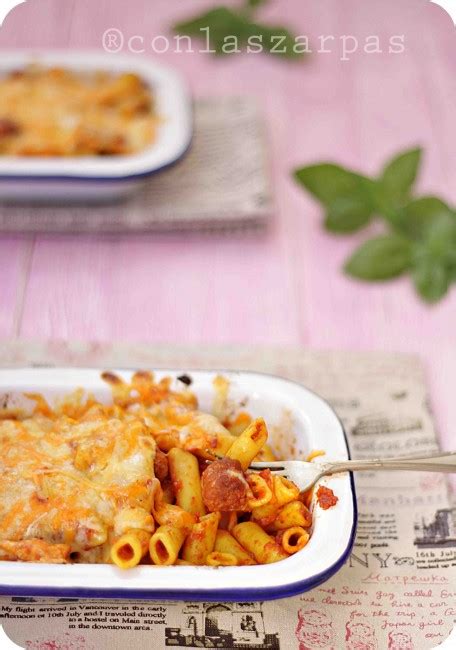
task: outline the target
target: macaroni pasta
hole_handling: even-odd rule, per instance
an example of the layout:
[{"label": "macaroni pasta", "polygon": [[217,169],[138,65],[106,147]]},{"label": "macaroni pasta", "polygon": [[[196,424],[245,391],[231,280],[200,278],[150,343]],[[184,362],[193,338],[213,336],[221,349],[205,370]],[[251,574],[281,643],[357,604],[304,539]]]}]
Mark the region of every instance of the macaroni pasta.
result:
[{"label": "macaroni pasta", "polygon": [[[23,413],[0,409],[0,560],[60,563],[111,563],[122,569],[129,569],[139,564],[168,565],[246,566],[280,561],[300,550],[309,542],[313,516],[305,502],[309,495],[302,495],[295,484],[266,470],[255,472],[248,469],[254,459],[274,456],[267,444],[267,428],[263,419],[253,419],[245,413],[225,421],[198,410],[196,397],[187,386],[173,390],[171,377],[156,381],[150,372],[137,371],[129,383],[107,371],[102,376],[112,389],[112,403],[105,404],[79,390],[52,407],[41,395],[28,394],[33,412]],[[218,378],[215,384],[217,412],[223,413],[223,399],[227,394],[226,383]]]}]

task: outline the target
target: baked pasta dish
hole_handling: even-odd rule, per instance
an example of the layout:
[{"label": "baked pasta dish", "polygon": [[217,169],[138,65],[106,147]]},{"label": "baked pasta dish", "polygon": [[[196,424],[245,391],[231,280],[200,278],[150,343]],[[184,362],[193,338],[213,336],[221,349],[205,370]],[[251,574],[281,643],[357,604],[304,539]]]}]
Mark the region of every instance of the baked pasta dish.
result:
[{"label": "baked pasta dish", "polygon": [[159,121],[155,113],[151,91],[137,75],[132,73],[112,74],[107,72],[77,73],[61,68],[44,68],[34,65],[11,73],[0,79],[0,155],[25,156],[73,156],[130,154],[141,151],[154,141]]},{"label": "baked pasta dish", "polygon": [[308,543],[312,522],[308,494],[303,494],[295,484],[266,470],[255,472],[248,469],[252,461],[275,459],[267,443],[268,432],[263,419],[252,419],[245,411],[231,417],[223,414],[228,382],[221,377],[215,379],[214,415],[200,411],[188,377],[181,378],[182,389],[172,390],[173,380],[167,377],[157,382],[151,372],[137,371],[128,383],[110,371],[101,374],[112,390],[112,403],[104,404],[80,389],[52,407],[40,394],[26,394],[33,405],[33,412],[25,413],[6,408],[0,411],[0,560],[54,563],[112,563],[124,569],[140,564],[234,566],[277,562],[302,549]]}]

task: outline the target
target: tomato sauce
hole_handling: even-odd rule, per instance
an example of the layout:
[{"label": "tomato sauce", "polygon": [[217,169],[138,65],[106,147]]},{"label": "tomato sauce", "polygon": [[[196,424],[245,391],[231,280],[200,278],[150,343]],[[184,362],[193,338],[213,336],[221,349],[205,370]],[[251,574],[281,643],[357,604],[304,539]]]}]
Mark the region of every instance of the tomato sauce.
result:
[{"label": "tomato sauce", "polygon": [[324,486],[320,486],[317,491],[317,499],[318,503],[322,509],[328,509],[336,505],[338,501],[338,497],[334,495],[333,491],[331,489]]}]

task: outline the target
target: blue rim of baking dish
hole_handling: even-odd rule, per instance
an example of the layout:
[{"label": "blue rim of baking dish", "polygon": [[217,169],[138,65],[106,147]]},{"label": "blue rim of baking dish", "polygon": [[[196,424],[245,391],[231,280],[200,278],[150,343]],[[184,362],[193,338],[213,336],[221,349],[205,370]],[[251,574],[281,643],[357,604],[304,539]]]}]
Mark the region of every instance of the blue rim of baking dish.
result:
[{"label": "blue rim of baking dish", "polygon": [[0,175],[0,183],[10,181],[38,182],[37,183],[46,181],[51,182],[86,182],[91,183],[95,182],[100,183],[122,183],[137,180],[144,179],[166,170],[172,167],[184,158],[191,148],[193,141],[193,131],[184,147],[175,158],[160,166],[143,172],[123,176],[115,177],[80,176],[74,175],[34,175],[30,176],[24,175]]},{"label": "blue rim of baking dish", "polygon": [[[353,509],[353,519],[349,538],[346,548],[335,562],[323,571],[303,580],[276,587],[229,589],[221,589],[217,592],[209,592],[202,589],[171,591],[147,589],[132,590],[126,589],[86,589],[78,587],[10,587],[0,584],[0,596],[44,597],[67,598],[94,598],[126,600],[170,600],[212,602],[252,602],[273,600],[295,596],[310,590],[325,582],[340,570],[348,559],[354,544],[358,518],[357,500],[353,473],[349,471],[349,476]],[[324,402],[331,410],[340,424],[347,452],[348,459],[352,459],[345,429],[338,415],[325,399],[310,389],[297,382],[283,377],[279,377],[284,381],[297,384]],[[219,372],[249,374],[249,371],[224,370],[213,370]],[[250,374],[262,375],[278,378],[270,373],[250,371]],[[201,370],[192,368],[189,373]]]}]

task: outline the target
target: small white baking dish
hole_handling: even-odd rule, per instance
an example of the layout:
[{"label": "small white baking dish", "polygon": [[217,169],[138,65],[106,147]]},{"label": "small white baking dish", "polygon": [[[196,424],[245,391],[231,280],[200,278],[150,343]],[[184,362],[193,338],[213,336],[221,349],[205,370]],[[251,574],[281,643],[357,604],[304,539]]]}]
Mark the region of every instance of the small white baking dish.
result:
[{"label": "small white baking dish", "polygon": [[[312,588],[326,580],[341,568],[351,551],[356,527],[356,503],[352,475],[345,474],[324,479],[324,483],[332,488],[339,499],[336,506],[325,511],[317,506],[314,511],[314,529],[308,545],[298,553],[278,563],[260,566],[214,568],[185,566],[158,567],[146,565],[123,571],[111,565],[58,565],[0,562],[0,595],[124,598],[175,599],[213,601],[254,601],[291,596]],[[273,446],[283,455],[303,458],[311,449],[325,449],[329,460],[341,460],[349,457],[344,430],[337,416],[323,399],[296,383],[273,376],[254,373],[221,371],[230,381],[230,397],[234,404],[243,404],[252,415],[265,417]],[[40,392],[51,400],[81,386],[93,392],[100,398],[109,400],[110,394],[97,369],[74,369],[29,369],[0,369],[0,403],[18,404],[24,391]],[[184,372],[193,378],[192,390],[198,395],[201,409],[210,411],[214,392],[212,384],[216,372],[179,370],[157,371],[157,376],[170,375],[177,377]],[[127,371],[116,371],[126,377],[131,374]]]},{"label": "small white baking dish", "polygon": [[142,152],[124,156],[48,157],[24,157],[0,156],[0,200],[9,201],[76,201],[107,201],[130,195],[150,175],[160,172],[179,160],[189,148],[192,139],[193,125],[191,100],[186,84],[174,70],[151,59],[92,51],[25,51],[2,51],[0,58],[0,76],[14,70],[18,70],[31,63],[36,63],[46,66],[59,66],[79,72],[102,70],[115,73],[127,71],[136,73],[150,86],[154,96],[158,114],[162,120],[156,140]]}]

